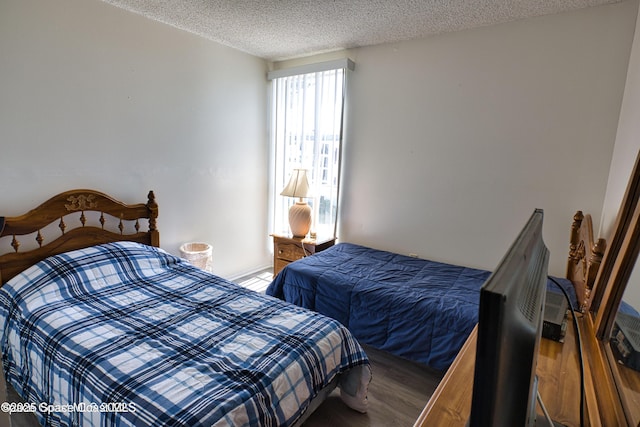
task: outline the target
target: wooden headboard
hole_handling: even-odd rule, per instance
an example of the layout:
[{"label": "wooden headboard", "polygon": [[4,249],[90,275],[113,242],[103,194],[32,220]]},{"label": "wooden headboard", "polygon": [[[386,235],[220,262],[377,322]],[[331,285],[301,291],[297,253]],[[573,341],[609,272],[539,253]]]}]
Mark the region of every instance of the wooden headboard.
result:
[{"label": "wooden headboard", "polygon": [[605,240],[601,238],[594,242],[592,220],[590,214],[584,215],[582,211],[576,211],[571,229],[570,244],[567,268],[567,279],[573,282],[576,289],[577,298],[580,303],[579,311],[585,311],[588,307],[588,303],[591,292],[594,286],[596,277],[605,252],[606,246]]},{"label": "wooden headboard", "polygon": [[[128,205],[98,191],[86,189],[77,189],[58,194],[25,214],[14,217],[0,217],[0,243],[5,242],[7,249],[0,247],[0,286],[28,267],[49,256],[98,244],[126,240],[159,247],[159,233],[156,227],[158,208],[153,191],[149,191],[146,203]],[[57,229],[50,241],[48,236],[55,227]]]}]

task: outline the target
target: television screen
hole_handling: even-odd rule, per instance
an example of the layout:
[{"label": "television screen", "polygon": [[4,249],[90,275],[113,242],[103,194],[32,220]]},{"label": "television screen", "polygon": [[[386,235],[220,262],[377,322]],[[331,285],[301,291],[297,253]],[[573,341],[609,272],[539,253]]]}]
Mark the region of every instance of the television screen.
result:
[{"label": "television screen", "polygon": [[495,270],[481,288],[477,342],[471,412],[469,422],[470,427],[487,426],[529,426],[535,423],[535,402],[537,389],[535,371],[542,326],[548,267],[549,253],[542,238],[543,211],[538,209],[532,215]]}]

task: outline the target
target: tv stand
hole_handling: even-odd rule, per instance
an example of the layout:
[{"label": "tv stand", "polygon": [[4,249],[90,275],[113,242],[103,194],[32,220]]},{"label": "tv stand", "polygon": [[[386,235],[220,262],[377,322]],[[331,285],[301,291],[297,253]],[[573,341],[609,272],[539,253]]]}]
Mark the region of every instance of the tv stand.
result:
[{"label": "tv stand", "polygon": [[[574,329],[568,326],[564,343],[542,338],[537,362],[538,390],[556,427],[576,427],[580,425],[579,415],[580,411],[580,369]],[[474,374],[477,327],[472,332],[413,427],[466,426],[470,412],[473,383],[469,380]],[[542,411],[538,410],[537,418],[544,418]],[[548,424],[540,422],[535,425],[543,426]]]}]

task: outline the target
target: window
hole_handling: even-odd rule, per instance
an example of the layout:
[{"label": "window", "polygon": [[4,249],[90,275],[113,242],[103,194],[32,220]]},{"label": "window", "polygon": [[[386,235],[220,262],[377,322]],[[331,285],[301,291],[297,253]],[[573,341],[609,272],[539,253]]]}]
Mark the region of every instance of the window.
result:
[{"label": "window", "polygon": [[340,174],[340,161],[343,125],[343,114],[345,94],[346,74],[354,65],[349,59],[286,70],[280,70],[268,74],[272,81],[272,128],[271,141],[273,177],[271,181],[270,202],[272,209],[272,232],[289,234],[288,209],[297,200],[279,195],[295,168],[303,168],[307,170],[311,194],[307,201],[312,209],[312,223],[311,232],[323,236],[335,236],[337,223]]}]

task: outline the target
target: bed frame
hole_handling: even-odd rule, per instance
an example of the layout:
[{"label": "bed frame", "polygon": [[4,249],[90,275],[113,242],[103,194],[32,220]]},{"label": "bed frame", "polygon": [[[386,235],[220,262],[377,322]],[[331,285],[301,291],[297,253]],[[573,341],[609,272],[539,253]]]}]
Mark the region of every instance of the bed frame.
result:
[{"label": "bed frame", "polygon": [[[59,194],[23,215],[12,217],[0,217],[0,243],[7,242],[8,252],[4,247],[0,248],[0,286],[28,267],[49,256],[98,244],[126,240],[159,247],[159,233],[156,227],[158,208],[153,191],[149,191],[146,203],[130,205],[126,204],[98,191],[86,189],[76,189]],[[56,228],[56,221],[58,229],[51,240],[47,240],[52,228]],[[21,246],[30,245],[36,248],[21,250]],[[29,238],[34,237],[35,242]]]},{"label": "bed frame", "polygon": [[568,258],[566,277],[574,284],[577,298],[580,303],[580,307],[575,308],[583,312],[588,309],[591,293],[594,287],[598,271],[604,255],[606,247],[606,241],[601,238],[595,241],[593,235],[592,217],[588,214],[584,215],[582,211],[577,211],[571,228],[569,253]]}]

